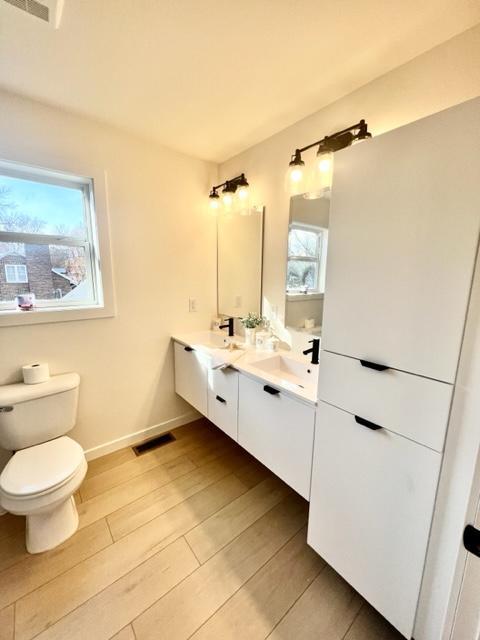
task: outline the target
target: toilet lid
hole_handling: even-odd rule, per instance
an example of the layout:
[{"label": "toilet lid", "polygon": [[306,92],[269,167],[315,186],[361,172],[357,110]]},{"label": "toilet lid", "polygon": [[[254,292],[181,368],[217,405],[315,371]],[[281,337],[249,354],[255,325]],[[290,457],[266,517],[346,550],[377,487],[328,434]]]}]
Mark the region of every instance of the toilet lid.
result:
[{"label": "toilet lid", "polygon": [[71,478],[78,469],[84,459],[84,453],[82,447],[68,436],[64,436],[51,441],[20,450],[14,454],[5,467],[0,477],[0,489],[6,493],[17,496],[25,496],[42,493],[63,484]]}]

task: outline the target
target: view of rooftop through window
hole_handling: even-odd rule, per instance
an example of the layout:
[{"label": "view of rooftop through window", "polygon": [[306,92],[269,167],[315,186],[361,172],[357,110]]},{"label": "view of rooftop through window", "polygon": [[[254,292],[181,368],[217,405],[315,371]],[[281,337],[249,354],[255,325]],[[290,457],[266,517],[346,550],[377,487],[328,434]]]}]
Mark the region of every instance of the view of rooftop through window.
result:
[{"label": "view of rooftop through window", "polygon": [[37,300],[56,305],[61,300],[73,305],[93,299],[93,283],[89,273],[89,266],[91,246],[86,213],[85,184],[72,179],[70,187],[68,176],[62,181],[44,174],[37,179],[34,173],[28,174],[28,178],[2,174],[0,168],[0,303],[10,303],[23,294],[34,293]]}]

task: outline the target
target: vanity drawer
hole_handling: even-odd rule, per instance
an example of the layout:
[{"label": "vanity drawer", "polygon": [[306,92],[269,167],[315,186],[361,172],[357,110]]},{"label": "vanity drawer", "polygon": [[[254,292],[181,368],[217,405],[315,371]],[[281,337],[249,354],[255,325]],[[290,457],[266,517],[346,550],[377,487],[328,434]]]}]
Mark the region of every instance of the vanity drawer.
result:
[{"label": "vanity drawer", "polygon": [[362,360],[322,351],[320,360],[319,377],[319,399],[338,407],[438,451],[443,450],[453,386],[448,384],[393,369],[378,370],[362,365]]},{"label": "vanity drawer", "polygon": [[240,374],[239,388],[238,442],[242,446],[307,500],[309,500],[315,414],[315,408],[297,400],[267,384],[252,379]]},{"label": "vanity drawer", "polygon": [[218,370],[209,370],[208,375],[208,419],[237,442],[238,439],[237,427],[238,405],[238,372],[230,368]]}]

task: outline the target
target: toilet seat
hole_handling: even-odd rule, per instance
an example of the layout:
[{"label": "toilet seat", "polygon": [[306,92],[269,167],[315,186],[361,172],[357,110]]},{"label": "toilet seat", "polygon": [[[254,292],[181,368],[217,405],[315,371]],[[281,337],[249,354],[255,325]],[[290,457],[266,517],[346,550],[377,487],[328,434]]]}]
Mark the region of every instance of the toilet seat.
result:
[{"label": "toilet seat", "polygon": [[17,451],[9,461],[0,476],[0,492],[4,495],[19,500],[48,495],[69,483],[85,464],[85,457],[82,447],[66,435],[53,440]]}]

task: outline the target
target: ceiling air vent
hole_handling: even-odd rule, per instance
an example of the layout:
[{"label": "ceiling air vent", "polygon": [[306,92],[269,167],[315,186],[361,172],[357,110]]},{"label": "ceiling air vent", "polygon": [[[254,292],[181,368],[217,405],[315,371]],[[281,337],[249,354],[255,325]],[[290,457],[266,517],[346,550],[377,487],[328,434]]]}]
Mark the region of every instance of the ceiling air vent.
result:
[{"label": "ceiling air vent", "polygon": [[41,2],[38,0],[3,0],[7,3],[25,12],[50,24],[55,28],[58,28],[60,21],[64,0],[42,0]]}]

